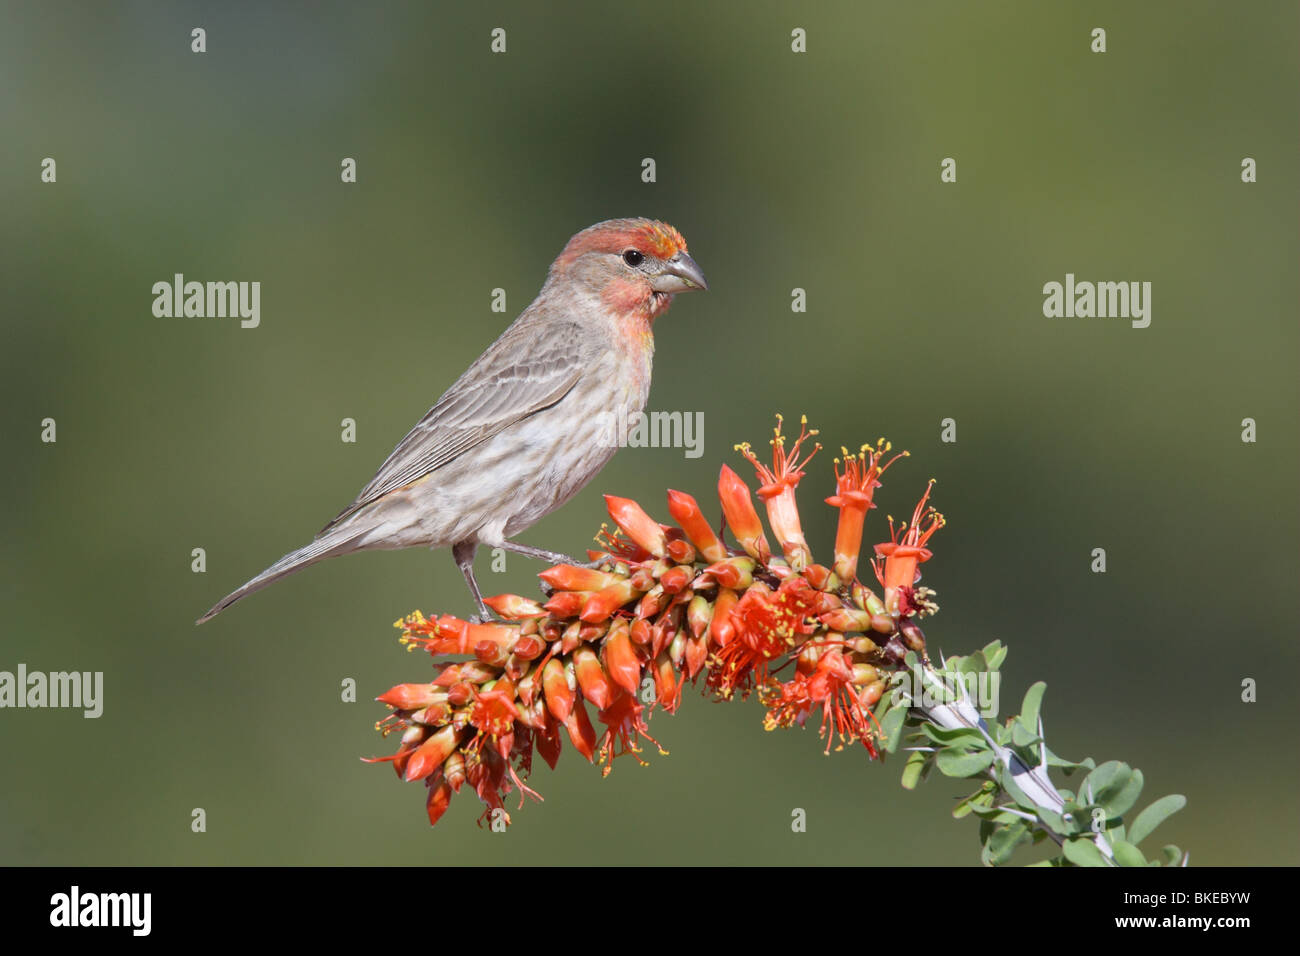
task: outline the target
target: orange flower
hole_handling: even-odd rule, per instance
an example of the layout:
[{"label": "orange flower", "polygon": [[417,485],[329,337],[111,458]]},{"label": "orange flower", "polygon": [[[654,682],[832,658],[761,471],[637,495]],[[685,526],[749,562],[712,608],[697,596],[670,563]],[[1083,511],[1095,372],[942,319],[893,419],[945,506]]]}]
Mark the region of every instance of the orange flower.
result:
[{"label": "orange flower", "polygon": [[513,594],[502,594],[484,599],[485,604],[501,617],[510,620],[519,620],[529,618],[540,618],[546,616],[546,611],[535,601]]},{"label": "orange flower", "polygon": [[538,577],[558,591],[599,591],[626,579],[604,571],[565,564],[561,564],[549,568],[539,573]]},{"label": "orange flower", "polygon": [[408,782],[426,777],[439,767],[457,746],[460,736],[455,727],[448,725],[430,736],[411,754],[405,765],[404,779]]},{"label": "orange flower", "polygon": [[772,554],[747,486],[733,470],[724,464],[720,469],[718,492],[727,525],[732,531],[741,547],[754,559],[766,563]]},{"label": "orange flower", "polygon": [[655,557],[663,557],[666,552],[666,537],[662,528],[633,500],[605,494],[606,505],[610,516],[622,531],[639,546]]},{"label": "orange flower", "polygon": [[946,523],[943,515],[928,504],[934,482],[932,478],[914,511],[911,521],[895,528],[892,515],[889,519],[892,541],[875,545],[876,558],[873,563],[877,578],[885,589],[885,605],[893,613],[898,613],[900,597],[906,602],[907,594],[899,594],[904,589],[911,590],[919,578],[918,565],[932,558],[932,553],[926,546],[933,534]]},{"label": "orange flower", "polygon": [[414,711],[428,706],[438,700],[445,700],[447,695],[445,690],[431,683],[423,684],[410,683],[397,685],[375,699],[396,708]]},{"label": "orange flower", "polygon": [[821,706],[823,715],[820,734],[826,741],[826,753],[830,750],[833,738],[838,738],[839,747],[859,739],[874,758],[877,754],[871,740],[870,714],[854,684],[859,674],[845,659],[842,646],[833,644],[824,648],[811,674],[797,673],[792,680],[769,691],[765,702],[769,708],[765,723],[767,729],[797,725],[802,726],[808,715],[817,707]]},{"label": "orange flower", "polygon": [[641,670],[641,663],[629,635],[629,627],[626,620],[619,620],[612,625],[603,645],[605,667],[614,683],[633,695],[639,690]]},{"label": "orange flower", "polygon": [[819,443],[800,461],[799,454],[805,440],[817,434],[816,430],[808,431],[806,416],[801,421],[801,433],[787,453],[785,439],[781,431],[782,419],[778,414],[773,439],[769,440],[773,450],[773,464],[771,468],[759,462],[748,442],[736,446],[754,467],[761,484],[756,494],[766,502],[769,522],[792,569],[799,572],[812,563],[811,552],[802,531],[794,490],[804,475],[803,469],[821,447]]},{"label": "orange flower", "polygon": [[801,578],[793,577],[783,582],[775,593],[756,583],[750,588],[731,611],[730,620],[736,630],[736,637],[715,653],[707,679],[708,687],[723,699],[728,699],[738,691],[745,697],[755,684],[765,683],[768,678],[768,663],[790,652],[800,636],[813,630],[806,620],[817,608],[815,594]]},{"label": "orange flower", "polygon": [[882,485],[878,478],[896,460],[907,455],[905,450],[882,464],[882,458],[892,447],[881,437],[875,447],[863,445],[855,457],[842,448],[844,471],[840,471],[841,459],[834,460],[837,485],[836,494],[826,499],[826,503],[840,509],[835,547],[834,571],[843,583],[850,583],[855,579],[865,517],[869,510],[875,507],[873,500],[874,490]]},{"label": "orange flower", "polygon": [[598,709],[603,709],[609,705],[613,695],[613,690],[594,650],[588,645],[583,645],[575,650],[572,655],[576,679],[584,697],[591,701]]},{"label": "orange flower", "polygon": [[711,562],[723,560],[727,556],[725,548],[703,514],[695,498],[687,493],[668,490],[668,508],[673,519],[683,530],[686,536],[704,560]]},{"label": "orange flower", "polygon": [[598,755],[603,764],[602,775],[606,776],[612,771],[613,761],[619,756],[630,753],[643,766],[647,763],[640,758],[640,738],[643,737],[652,742],[663,756],[668,754],[648,732],[648,728],[642,715],[645,708],[637,700],[635,694],[620,691],[608,707],[600,711],[599,718],[607,727],[600,740]]},{"label": "orange flower", "polygon": [[[655,704],[676,712],[685,684],[704,674],[704,689],[722,700],[759,691],[769,727],[801,725],[820,708],[825,743],[860,741],[873,757],[878,733],[870,711],[888,686],[880,670],[898,667],[908,650],[924,654],[925,640],[916,619],[937,609],[926,589],[914,589],[919,564],[931,556],[926,543],[944,520],[929,504],[929,487],[908,524],[891,528],[891,540],[876,547],[875,569],[886,590],[884,602],[856,578],[863,525],[883,471],[896,460],[883,440],[835,463],[836,494],[825,500],[840,509],[833,568],[816,563],[803,533],[794,493],[813,451],[800,455],[812,433],[805,426],[787,451],[778,417],[771,468],[758,463],[748,446],[740,446],[757,471],[771,526],[786,560],[774,560],[748,487],[730,468],[721,468],[717,492],[727,524],[744,553],[729,551],[693,496],[670,490],[667,505],[676,525],[659,525],[633,500],[607,496],[607,507],[619,530],[600,530],[601,551],[590,552],[599,569],[562,564],[541,571],[546,604],[513,594],[496,595],[487,602],[506,622],[475,623],[447,615],[427,619],[418,611],[397,622],[403,645],[423,648],[436,659],[431,681],[396,685],[377,698],[392,710],[377,728],[401,736],[397,753],[385,758],[403,780],[425,780],[429,822],[437,822],[466,782],[486,807],[482,820],[510,822],[503,802],[512,792],[541,799],[526,783],[536,751],[554,768],[565,736],[590,763],[599,756],[605,774],[620,754],[639,755],[648,733],[648,718]],[[604,730],[597,735],[586,707],[595,704]]]}]

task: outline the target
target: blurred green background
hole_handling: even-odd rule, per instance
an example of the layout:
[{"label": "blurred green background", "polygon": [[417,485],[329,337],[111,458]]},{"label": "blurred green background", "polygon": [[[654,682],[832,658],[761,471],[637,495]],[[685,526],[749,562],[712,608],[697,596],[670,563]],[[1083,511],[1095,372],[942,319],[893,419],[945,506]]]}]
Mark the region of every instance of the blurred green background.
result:
[{"label": "blurred green background", "polygon": [[[370,699],[396,682],[427,679],[429,658],[402,653],[390,622],[412,609],[468,613],[467,593],[448,553],[377,552],[326,562],[249,599],[199,630],[193,619],[229,590],[307,539],[361,487],[408,428],[532,297],[568,236],[599,219],[644,214],[679,226],[712,285],[659,320],[652,409],[704,412],[706,453],[626,448],[580,497],[521,540],[578,552],[603,519],[602,491],[636,497],[661,516],[667,486],[706,496],[736,440],[765,441],[773,412],[807,413],[831,448],[887,436],[914,455],[890,472],[869,538],[937,476],[936,501],[949,518],[925,572],[943,610],[926,628],[935,650],[964,654],[997,637],[1010,644],[1003,708],[1042,678],[1048,739],[1065,756],[1126,759],[1147,773],[1147,799],[1179,791],[1191,801],[1155,838],[1189,848],[1193,864],[1300,863],[1295,726],[1298,436],[1297,7],[1295,3],[541,4],[250,6],[163,4],[0,4],[0,159],[3,429],[0,670],[104,670],[106,712],[0,710],[0,864],[977,863],[976,825],[947,816],[962,785],[935,777],[914,794],[899,789],[900,760],[871,765],[858,751],[824,756],[814,729],[765,734],[757,702],[719,706],[690,694],[678,715],[651,723],[672,756],[620,762],[606,781],[567,748],[556,773],[539,764],[531,782],[547,800],[526,807],[505,836],[475,827],[479,803],[463,794],[434,831],[423,820],[424,791],[356,758],[393,751],[371,728],[385,710]],[[1152,281],[1153,323],[1043,318],[1041,287],[1070,271],[1081,279]],[[260,280],[262,323],[152,317],[152,284],[178,272],[197,280]],[[812,468],[801,498],[814,551],[828,558],[834,522],[828,454]],[[532,592],[537,565],[517,557],[497,576],[479,555],[487,590]],[[489,53],[489,31],[507,28],[508,53]],[[507,289],[509,315],[489,311],[492,288]],[[341,158],[357,158],[358,183],[340,183]],[[939,183],[942,158],[958,160],[958,183]],[[807,315],[790,313],[791,288],[807,289]],[[1092,548],[1107,549],[1109,573],[1089,572]],[[1242,157],[1258,160],[1258,184],[1240,182]],[[940,419],[957,420],[958,443],[940,443]],[[790,52],[791,28],[807,29],[808,53]],[[1108,30],[1108,53],[1088,51],[1095,26]],[[1240,702],[1242,679],[1259,680],[1259,702]],[[190,53],[192,27],[206,28],[208,52]],[[1258,421],[1259,443],[1241,443],[1242,418]],[[340,681],[357,680],[359,703],[340,702]],[[189,831],[193,807],[207,810],[208,833]],[[57,159],[57,184],[39,182],[45,156]],[[44,417],[57,419],[57,444],[39,441]],[[192,548],[207,549],[207,573],[190,572]],[[357,443],[340,442],[342,418],[358,421]],[[808,811],[807,833],[790,832],[794,807]],[[658,182],[640,182],[645,156],[656,158]]]}]

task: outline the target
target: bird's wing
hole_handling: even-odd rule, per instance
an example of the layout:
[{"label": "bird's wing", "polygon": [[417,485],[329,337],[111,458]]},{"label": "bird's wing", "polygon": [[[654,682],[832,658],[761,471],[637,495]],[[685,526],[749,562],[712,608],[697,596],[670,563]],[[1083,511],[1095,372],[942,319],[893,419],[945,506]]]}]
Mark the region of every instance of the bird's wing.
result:
[{"label": "bird's wing", "polygon": [[577,382],[583,369],[580,328],[576,323],[562,323],[539,333],[536,327],[513,325],[459,378],[402,440],[353,503],[338,514],[321,532],[327,531],[344,518],[393,491],[427,475],[511,425],[558,402]]}]

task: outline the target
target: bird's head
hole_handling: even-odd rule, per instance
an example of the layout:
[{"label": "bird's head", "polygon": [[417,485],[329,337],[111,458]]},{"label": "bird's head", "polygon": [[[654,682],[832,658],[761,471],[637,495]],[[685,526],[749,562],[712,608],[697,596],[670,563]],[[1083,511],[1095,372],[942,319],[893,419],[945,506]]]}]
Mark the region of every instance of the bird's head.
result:
[{"label": "bird's head", "polygon": [[676,293],[698,289],[707,290],[707,283],[701,269],[688,253],[685,240],[677,230],[668,224],[643,218],[609,220],[594,225],[573,236],[551,268],[552,279],[582,282],[594,288],[613,313],[620,315],[638,313],[652,319],[668,307]]}]

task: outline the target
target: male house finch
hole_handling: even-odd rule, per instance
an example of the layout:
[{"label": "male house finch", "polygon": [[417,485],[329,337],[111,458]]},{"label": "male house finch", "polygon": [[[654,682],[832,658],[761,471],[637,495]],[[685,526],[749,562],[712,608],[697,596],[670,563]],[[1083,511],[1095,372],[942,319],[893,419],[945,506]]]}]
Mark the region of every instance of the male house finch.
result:
[{"label": "male house finch", "polygon": [[239,599],[322,559],[362,550],[450,546],[484,619],[489,615],[471,568],[475,552],[481,543],[556,563],[566,556],[508,540],[572,498],[606,463],[617,448],[604,434],[606,422],[623,408],[629,417],[643,411],[649,392],[653,351],[652,321],[669,307],[676,293],[708,286],[679,231],[664,223],[639,218],[603,221],[574,235],[554,263],[538,296],[450,388],[402,440],[360,494],[307,545],[288,554],[223,599],[197,621],[202,624]]}]

